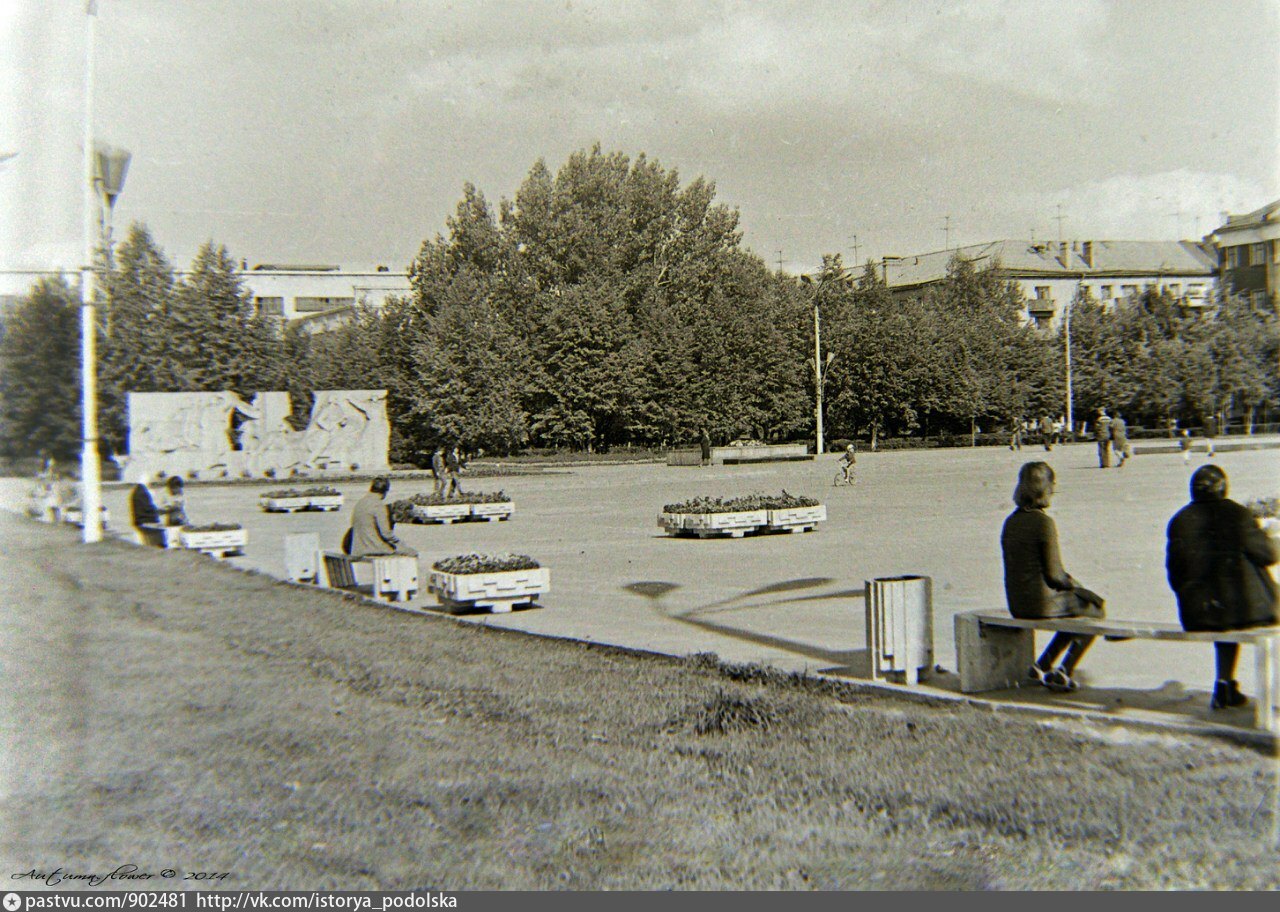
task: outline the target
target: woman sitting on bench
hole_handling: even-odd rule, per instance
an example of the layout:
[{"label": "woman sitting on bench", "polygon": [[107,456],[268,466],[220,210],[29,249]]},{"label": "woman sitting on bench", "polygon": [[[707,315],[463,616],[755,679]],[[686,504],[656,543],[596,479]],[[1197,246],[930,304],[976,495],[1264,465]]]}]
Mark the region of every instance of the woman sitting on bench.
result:
[{"label": "woman sitting on bench", "polygon": [[[1280,560],[1280,551],[1247,508],[1227,498],[1228,483],[1226,473],[1216,465],[1204,465],[1195,471],[1190,482],[1191,503],[1177,512],[1167,527],[1166,567],[1168,580],[1177,598],[1180,620],[1185,631],[1235,630],[1277,624],[1277,585],[1266,568]],[[1234,676],[1239,653],[1239,643],[1217,642],[1215,646],[1216,678],[1210,707],[1214,710],[1244,706],[1247,702]]]},{"label": "woman sitting on bench", "polygon": [[[1018,508],[1005,520],[1001,536],[1006,597],[1009,611],[1016,618],[1039,619],[1067,617],[1104,617],[1104,599],[1083,587],[1065,570],[1061,560],[1055,523],[1046,513],[1055,490],[1055,474],[1047,462],[1035,461],[1022,466],[1013,499]],[[1078,685],[1072,676],[1075,668],[1095,638],[1089,635],[1058,632],[1028,672],[1030,678],[1059,693],[1075,690]],[[1052,667],[1060,656],[1063,660],[1057,668]]]}]

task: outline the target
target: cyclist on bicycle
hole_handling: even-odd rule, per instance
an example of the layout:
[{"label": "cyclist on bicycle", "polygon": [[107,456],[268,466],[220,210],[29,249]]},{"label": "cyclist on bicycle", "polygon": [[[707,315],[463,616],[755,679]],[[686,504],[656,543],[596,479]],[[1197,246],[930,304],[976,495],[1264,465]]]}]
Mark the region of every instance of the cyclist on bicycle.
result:
[{"label": "cyclist on bicycle", "polygon": [[851,441],[846,447],[840,462],[844,482],[848,484],[855,483],[854,473],[856,464],[855,445]]}]

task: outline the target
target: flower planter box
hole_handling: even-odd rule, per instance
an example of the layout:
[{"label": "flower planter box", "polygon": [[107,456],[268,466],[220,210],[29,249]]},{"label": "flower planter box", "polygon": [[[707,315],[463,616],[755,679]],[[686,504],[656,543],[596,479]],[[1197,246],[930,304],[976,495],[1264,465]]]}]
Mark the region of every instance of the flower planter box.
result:
[{"label": "flower planter box", "polygon": [[737,538],[743,537],[747,533],[766,526],[768,522],[768,510],[763,510],[699,514],[680,514],[682,519],[682,531],[694,534],[700,537],[726,535]]},{"label": "flower planter box", "polygon": [[438,602],[452,611],[467,608],[487,608],[495,613],[509,612],[518,604],[532,605],[540,594],[550,591],[550,569],[543,567],[538,569],[468,574],[456,574],[432,570],[429,587],[436,595]]},{"label": "flower planter box", "polygon": [[465,503],[457,504],[427,505],[413,504],[412,515],[416,522],[449,524],[465,519],[471,515],[472,505]]},{"label": "flower planter box", "polygon": [[308,498],[308,509],[315,511],[326,512],[339,511],[343,504],[343,494],[336,494],[334,495],[314,495]]},{"label": "flower planter box", "polygon": [[470,504],[470,518],[476,520],[491,521],[507,521],[514,512],[514,504],[510,501],[500,501],[502,502],[480,503]]},{"label": "flower planter box", "polygon": [[310,498],[303,496],[295,497],[263,497],[260,502],[263,509],[267,512],[273,512],[292,513],[308,509],[310,502]]},{"label": "flower planter box", "polygon": [[671,535],[678,535],[684,528],[684,518],[685,514],[661,512],[658,516],[658,525]]},{"label": "flower planter box", "polygon": [[232,530],[206,531],[190,531],[184,530],[179,533],[179,540],[183,548],[200,551],[218,558],[236,554],[243,554],[243,549],[247,545],[248,533],[246,529],[236,529]]},{"label": "flower planter box", "polygon": [[812,531],[818,523],[827,520],[825,504],[811,507],[800,507],[768,510],[768,520],[767,525],[770,530],[793,532]]}]

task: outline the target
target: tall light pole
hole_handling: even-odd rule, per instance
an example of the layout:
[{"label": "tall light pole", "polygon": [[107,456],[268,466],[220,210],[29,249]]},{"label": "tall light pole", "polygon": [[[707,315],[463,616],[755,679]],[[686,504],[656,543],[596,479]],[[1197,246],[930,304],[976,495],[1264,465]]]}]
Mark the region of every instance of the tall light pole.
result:
[{"label": "tall light pole", "polygon": [[81,465],[83,524],[83,541],[89,544],[102,539],[101,506],[101,476],[97,411],[95,271],[95,252],[98,247],[107,248],[111,234],[111,219],[115,203],[122,190],[130,159],[129,152],[95,144],[93,114],[94,51],[96,13],[96,0],[86,2],[86,26],[84,144],[85,169],[84,180],[84,260],[81,273],[81,332],[82,444]]},{"label": "tall light pole", "polygon": [[84,158],[84,245],[81,275],[81,333],[82,443],[81,466],[83,537],[85,543],[99,542],[102,537],[101,510],[101,485],[98,443],[96,374],[94,280],[95,229],[99,220],[95,219],[96,173],[96,156],[93,138],[93,97],[96,2],[89,0],[86,7],[85,45],[83,154]]},{"label": "tall light pole", "polygon": [[824,362],[821,349],[820,326],[820,291],[827,278],[825,273],[815,280],[811,275],[801,274],[801,281],[813,289],[814,353],[813,367],[815,378],[815,456],[824,453],[823,400],[826,370],[834,357],[834,353],[828,353]]}]

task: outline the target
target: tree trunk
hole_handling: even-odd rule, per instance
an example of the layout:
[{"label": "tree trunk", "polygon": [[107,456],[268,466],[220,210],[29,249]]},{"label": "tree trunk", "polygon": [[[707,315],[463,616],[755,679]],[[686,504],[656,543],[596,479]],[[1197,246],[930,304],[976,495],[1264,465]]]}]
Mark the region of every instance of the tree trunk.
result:
[{"label": "tree trunk", "polygon": [[1244,414],[1245,428],[1245,433],[1251,437],[1254,433],[1254,428],[1255,406],[1250,404],[1245,410]]},{"label": "tree trunk", "polygon": [[871,443],[870,448],[873,453],[877,450],[878,434],[878,426],[874,424],[871,428]]},{"label": "tree trunk", "polygon": [[971,447],[976,447],[976,419],[971,417]]}]

